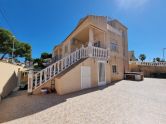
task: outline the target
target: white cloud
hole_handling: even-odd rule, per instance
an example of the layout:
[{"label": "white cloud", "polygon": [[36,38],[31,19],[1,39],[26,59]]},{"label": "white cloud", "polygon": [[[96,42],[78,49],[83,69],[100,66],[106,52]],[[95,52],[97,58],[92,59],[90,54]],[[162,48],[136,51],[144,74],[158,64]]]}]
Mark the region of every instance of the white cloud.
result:
[{"label": "white cloud", "polygon": [[150,1],[148,0],[115,0],[115,1],[119,8],[127,9],[132,8],[138,8],[142,7]]}]

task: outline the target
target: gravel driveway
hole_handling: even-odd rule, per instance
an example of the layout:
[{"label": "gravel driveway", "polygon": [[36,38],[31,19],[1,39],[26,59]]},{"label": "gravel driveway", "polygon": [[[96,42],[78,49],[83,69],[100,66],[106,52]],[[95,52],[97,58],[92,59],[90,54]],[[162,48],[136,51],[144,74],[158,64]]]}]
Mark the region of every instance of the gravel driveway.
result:
[{"label": "gravel driveway", "polygon": [[27,96],[25,92],[18,92],[13,94],[7,98],[3,100],[0,104],[0,122],[11,123],[36,124],[40,123],[69,124],[166,124],[166,79],[155,79],[145,78],[145,80],[141,82],[129,81],[124,80],[111,85],[105,87],[95,88],[74,93],[67,95],[62,96],[58,96],[54,94],[44,95],[35,95]]}]

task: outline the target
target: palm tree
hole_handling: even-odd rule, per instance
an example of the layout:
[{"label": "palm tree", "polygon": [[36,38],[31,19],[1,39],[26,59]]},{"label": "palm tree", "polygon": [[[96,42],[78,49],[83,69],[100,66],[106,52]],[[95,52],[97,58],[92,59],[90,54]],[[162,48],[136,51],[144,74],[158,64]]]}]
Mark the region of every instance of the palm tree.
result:
[{"label": "palm tree", "polygon": [[160,62],[161,59],[158,57],[156,59],[157,62]]},{"label": "palm tree", "polygon": [[146,55],[145,54],[141,54],[140,53],[139,58],[142,62],[146,59]]}]

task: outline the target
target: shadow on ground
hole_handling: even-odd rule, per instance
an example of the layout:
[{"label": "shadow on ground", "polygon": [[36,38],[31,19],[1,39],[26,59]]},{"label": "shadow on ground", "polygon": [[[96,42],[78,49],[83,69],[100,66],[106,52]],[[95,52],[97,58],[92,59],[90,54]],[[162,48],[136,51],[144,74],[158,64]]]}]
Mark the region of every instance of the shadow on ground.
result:
[{"label": "shadow on ground", "polygon": [[5,99],[4,98],[0,104],[0,123],[5,122],[6,122],[20,118],[37,113],[46,109],[67,101],[68,98],[70,98],[78,96],[92,92],[105,89],[106,88],[118,82],[115,82],[108,85],[84,90],[77,92],[65,95],[60,96],[54,93],[46,95],[32,95],[28,96],[26,92],[27,91],[19,91],[10,95],[10,96]]}]

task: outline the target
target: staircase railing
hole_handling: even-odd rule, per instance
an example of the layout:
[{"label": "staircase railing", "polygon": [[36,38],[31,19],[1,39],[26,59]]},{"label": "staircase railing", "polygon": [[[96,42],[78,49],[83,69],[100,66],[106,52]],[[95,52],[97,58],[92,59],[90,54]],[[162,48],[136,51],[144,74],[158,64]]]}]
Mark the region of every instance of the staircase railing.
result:
[{"label": "staircase railing", "polygon": [[89,57],[92,57],[100,59],[107,59],[108,57],[108,50],[106,49],[96,47],[90,46],[92,47],[87,47],[85,48],[83,47],[75,51],[69,55],[65,57],[50,65],[44,69],[36,73],[34,73],[31,71],[28,76],[28,92],[31,92],[48,81],[52,79],[58,74],[59,74],[63,71],[68,68],[75,63],[81,59]]}]

